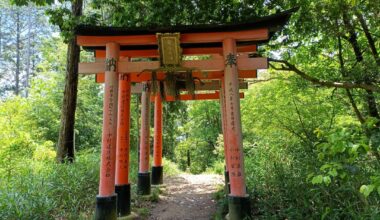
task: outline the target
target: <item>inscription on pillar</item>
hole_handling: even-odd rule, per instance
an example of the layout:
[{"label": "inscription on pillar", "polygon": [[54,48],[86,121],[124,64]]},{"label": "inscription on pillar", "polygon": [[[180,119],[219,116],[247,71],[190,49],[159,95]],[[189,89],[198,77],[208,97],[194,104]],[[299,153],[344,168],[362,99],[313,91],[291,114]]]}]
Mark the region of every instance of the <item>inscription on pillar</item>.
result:
[{"label": "inscription on pillar", "polygon": [[114,107],[113,98],[115,94],[114,93],[114,89],[113,85],[110,85],[109,90],[109,102],[107,107],[108,117],[109,115],[108,119],[107,124],[108,122],[108,129],[109,129],[106,140],[106,150],[105,154],[106,162],[106,169],[105,176],[107,177],[111,177],[112,169],[111,153],[112,147],[112,143],[114,138],[112,133],[113,123],[113,109]]},{"label": "inscription on pillar", "polygon": [[235,55],[231,53],[229,53],[226,57],[225,65],[228,66],[233,67],[231,66],[236,66],[237,64],[237,59],[236,55]]},{"label": "inscription on pillar", "polygon": [[234,107],[234,103],[233,99],[236,92],[237,92],[239,91],[234,91],[232,84],[232,82],[229,83],[229,88],[228,92],[229,94],[230,110],[230,119],[231,117],[230,123],[231,123],[230,125],[232,130],[235,131],[236,125],[235,127],[235,122],[234,111],[235,111]]},{"label": "inscription on pillar", "polygon": [[[119,119],[121,128],[129,125],[129,118],[126,118],[126,116],[129,117],[128,111],[129,113],[130,93],[130,86],[128,85],[127,87],[123,87],[120,92],[121,104],[119,109],[120,111],[120,119]],[[120,153],[119,154],[119,163],[122,169],[128,170],[128,165],[129,157],[128,159],[129,151],[129,133],[123,132],[119,134],[121,138],[121,143],[119,149]],[[128,77],[130,77],[126,74],[121,74],[119,77],[120,80],[128,81]],[[129,132],[129,128],[125,128],[126,131]]]},{"label": "inscription on pillar", "polygon": [[229,173],[230,171],[232,177],[240,177],[242,176],[241,165],[242,161],[239,142],[238,141],[238,133],[237,124],[236,120],[238,120],[236,117],[236,111],[239,111],[239,109],[236,109],[236,102],[238,91],[235,87],[232,82],[229,82],[227,88],[227,100],[226,100],[229,104],[228,115],[230,120],[228,125],[230,129],[232,132],[231,136],[232,142],[230,142],[229,149],[229,153],[228,160],[230,164],[230,166]]},{"label": "inscription on pillar", "polygon": [[[143,110],[145,110],[144,114],[146,118],[146,120],[144,120],[144,126],[146,130],[144,134],[144,139],[145,147],[148,148],[149,146],[149,111],[150,113],[148,105],[149,107],[149,103],[150,105],[149,100],[150,96],[148,92],[147,91],[145,103],[144,104],[148,106]],[[149,151],[147,150],[145,150],[144,159],[147,163],[149,160]]]},{"label": "inscription on pillar", "polygon": [[106,63],[106,67],[105,70],[108,71],[116,71],[117,60],[114,58],[107,58],[105,62]]}]

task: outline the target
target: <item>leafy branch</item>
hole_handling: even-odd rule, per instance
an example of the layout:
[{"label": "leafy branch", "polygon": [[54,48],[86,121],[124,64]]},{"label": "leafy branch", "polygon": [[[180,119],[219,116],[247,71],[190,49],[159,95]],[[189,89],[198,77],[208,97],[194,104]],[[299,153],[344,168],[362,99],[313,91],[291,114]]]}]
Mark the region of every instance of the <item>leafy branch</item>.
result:
[{"label": "leafy branch", "polygon": [[311,83],[316,84],[322,86],[333,88],[358,89],[363,89],[375,92],[380,92],[380,87],[377,86],[372,84],[343,81],[330,81],[319,79],[304,72],[299,69],[294,65],[285,60],[274,59],[272,58],[268,58],[269,62],[281,64],[280,67],[274,65],[270,63],[269,65],[274,69],[276,70],[285,71],[291,71],[295,73],[304,79],[311,82]]}]

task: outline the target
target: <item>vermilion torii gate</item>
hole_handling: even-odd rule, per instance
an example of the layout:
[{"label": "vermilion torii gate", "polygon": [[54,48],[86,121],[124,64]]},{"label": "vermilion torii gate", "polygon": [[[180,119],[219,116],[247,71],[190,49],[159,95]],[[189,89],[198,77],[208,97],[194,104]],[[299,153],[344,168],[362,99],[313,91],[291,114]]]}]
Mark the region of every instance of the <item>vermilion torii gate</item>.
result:
[{"label": "vermilion torii gate", "polygon": [[[264,69],[268,67],[267,59],[257,54],[257,45],[267,42],[274,33],[284,26],[294,10],[290,10],[281,13],[252,20],[244,23],[232,24],[192,26],[180,26],[152,29],[79,26],[76,31],[77,44],[85,49],[95,51],[95,63],[80,63],[79,72],[83,74],[96,74],[96,80],[100,83],[104,82],[104,106],[99,191],[96,208],[96,219],[115,219],[130,214],[129,150],[130,110],[131,92],[142,92],[142,98],[139,170],[138,175],[138,195],[149,195],[151,184],[162,184],[162,122],[162,101],[220,99],[225,151],[226,168],[230,183],[229,200],[229,219],[242,219],[250,214],[249,201],[245,181],[240,110],[240,99],[244,94],[239,93],[239,88],[247,88],[244,79],[257,77],[257,69]],[[149,111],[152,100],[154,104],[154,133],[152,178],[149,169],[150,148],[149,137]],[[136,85],[131,83],[142,83]]]}]

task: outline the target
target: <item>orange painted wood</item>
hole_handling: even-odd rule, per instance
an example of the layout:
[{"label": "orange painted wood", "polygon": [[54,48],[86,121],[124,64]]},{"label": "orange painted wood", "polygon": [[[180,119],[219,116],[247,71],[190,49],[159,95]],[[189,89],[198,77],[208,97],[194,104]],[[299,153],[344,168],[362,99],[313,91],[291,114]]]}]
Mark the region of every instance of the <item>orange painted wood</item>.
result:
[{"label": "orange painted wood", "polygon": [[[128,62],[124,61],[126,62],[119,62],[120,72],[125,73],[139,73],[145,70],[150,69],[156,69],[160,67],[160,65],[159,61],[148,61],[132,62]],[[99,71],[95,71],[98,72],[102,72],[101,70]]]},{"label": "orange painted wood", "polygon": [[[225,69],[225,60],[220,58],[216,57],[208,60],[193,60],[183,61],[181,66],[187,68],[198,70],[205,72],[209,72],[222,71]],[[159,61],[147,61],[131,62],[126,60],[118,61],[118,73],[138,73],[142,72],[146,70],[156,69],[160,67]],[[268,68],[267,58],[253,58],[237,57],[238,70],[249,70],[264,69]],[[102,72],[104,72],[105,67],[105,63],[100,58],[97,62],[87,63],[79,63],[78,72],[82,74],[92,74]]]},{"label": "orange painted wood", "polygon": [[105,68],[105,62],[101,60],[97,60],[97,62],[90,62],[84,63],[82,62],[78,64],[78,73],[83,74],[92,74],[100,72],[104,72]]},{"label": "orange painted wood", "polygon": [[117,136],[116,159],[116,174],[115,185],[124,185],[129,183],[129,168],[130,136],[130,113],[131,91],[131,83],[130,76],[126,74],[119,74],[119,83],[118,106],[118,115]]},{"label": "orange painted wood", "polygon": [[[259,28],[259,29],[239,31],[221,32],[199,33],[182,33],[180,39],[181,43],[198,43],[221,42],[227,38],[233,38],[239,41],[258,41],[267,40],[269,37],[269,32],[268,28]],[[157,44],[156,36],[153,34],[149,35],[144,35],[122,36],[77,36],[77,44],[80,46],[105,46],[109,42],[113,42],[117,43],[121,45],[153,45]]]},{"label": "orange painted wood", "polygon": [[140,156],[139,171],[140,173],[144,173],[149,172],[150,146],[149,142],[150,136],[150,92],[148,91],[143,91],[141,99],[141,119],[140,140]]},{"label": "orange painted wood", "polygon": [[[114,195],[115,175],[115,163],[116,151],[117,129],[118,90],[118,73],[115,71],[106,71],[105,76],[104,96],[103,107],[103,120],[102,141],[101,154],[100,175],[99,192],[99,196],[106,197]],[[115,43],[108,43],[106,46],[106,57],[118,59],[119,55],[119,45]]]},{"label": "orange painted wood", "polygon": [[161,96],[157,94],[154,98],[155,107],[154,110],[154,146],[153,153],[154,157],[153,166],[158,167],[158,166],[162,166],[162,128],[163,124],[162,107],[162,103]]},{"label": "orange painted wood", "polygon": [[257,78],[257,70],[242,70],[238,71],[238,78],[241,79]]},{"label": "orange painted wood", "polygon": [[[223,54],[223,48],[221,47],[213,47],[209,48],[183,48],[182,50],[182,54],[185,55],[200,55],[219,54]],[[126,50],[120,51],[120,56],[125,57],[158,57],[159,55],[158,50],[156,49],[150,49],[148,50]],[[237,50],[239,51],[237,52],[255,52],[257,49],[257,45],[245,45],[243,46],[239,46]],[[105,50],[96,50],[95,55],[96,53],[96,57],[100,58],[105,57]]]},{"label": "orange painted wood", "polygon": [[238,57],[237,62],[238,71],[239,70],[249,70],[264,69],[268,69],[268,59],[264,57],[248,58],[242,57]]},{"label": "orange painted wood", "polygon": [[95,82],[100,83],[104,83],[105,79],[105,77],[104,73],[99,73],[97,74],[96,74],[95,78]]},{"label": "orange painted wood", "polygon": [[[231,192],[229,193],[233,196],[244,197],[246,196],[246,191],[244,167],[244,160],[242,140],[241,119],[240,110],[239,87],[239,83],[237,65],[227,65],[225,69],[224,80],[226,99],[226,125],[228,156],[228,167]],[[224,55],[226,59],[230,55],[236,55],[236,41],[231,38],[223,40]]]},{"label": "orange painted wood", "polygon": [[222,48],[214,47],[210,48],[183,48],[182,50],[182,54],[185,55],[196,55],[213,54],[221,54],[222,52]]},{"label": "orange painted wood", "polygon": [[[156,69],[160,67],[159,61],[142,61],[136,62],[122,61],[118,61],[118,73],[138,73],[142,72],[146,70]],[[212,60],[199,60],[183,61],[182,64],[183,67],[197,69],[204,71],[220,71],[224,70],[224,60],[220,59],[214,59]],[[99,62],[87,63],[79,63],[79,67],[78,72],[82,74],[92,74],[96,73],[103,72],[105,68],[105,63],[99,60]]]},{"label": "orange painted wood", "polygon": [[144,35],[122,36],[77,36],[77,45],[82,46],[104,46],[109,42],[115,42],[121,45],[153,45],[157,43],[156,36],[152,34],[153,35]]},{"label": "orange painted wood", "polygon": [[[216,72],[211,72],[207,73],[205,72],[201,72],[197,71],[199,72],[193,72],[193,77],[201,79],[214,80],[212,79],[216,80],[220,79],[224,76],[224,72],[220,71]],[[131,76],[131,81],[134,82],[145,82],[151,80],[151,73],[146,72],[144,73],[132,73]],[[239,71],[239,78],[257,78],[257,72],[256,70],[252,70],[248,71],[246,70],[242,71],[243,70]],[[99,83],[104,83],[104,73],[100,73],[96,74],[96,82]],[[158,80],[162,80],[166,77],[164,73],[157,73],[157,78]]]},{"label": "orange painted wood", "polygon": [[[96,50],[95,53],[95,58],[105,58],[106,54],[106,51],[102,50]],[[122,56],[123,51],[119,51],[119,56]]]},{"label": "orange painted wood", "polygon": [[269,37],[269,32],[268,28],[260,28],[260,29],[229,32],[219,32],[201,33],[197,33],[181,34],[181,38],[180,36],[181,43],[199,43],[218,42],[222,42],[224,39],[229,38],[233,38],[237,40],[238,41],[256,41],[267,40]]},{"label": "orange painted wood", "polygon": [[228,143],[227,139],[228,137],[227,133],[226,110],[226,106],[225,91],[224,86],[225,88],[224,82],[224,78],[222,78],[220,84],[220,108],[221,116],[222,128],[223,138],[224,150],[225,160],[226,170],[228,171],[228,149],[227,145]]},{"label": "orange painted wood", "polygon": [[159,55],[159,53],[157,49],[153,49],[149,50],[130,50],[120,51],[122,52],[121,54],[126,57],[158,57]]},{"label": "orange painted wood", "polygon": [[[253,52],[257,51],[257,45],[245,45],[243,46],[238,46],[237,48],[237,52]],[[221,48],[221,53],[219,54],[223,54],[223,48]]]},{"label": "orange painted wood", "polygon": [[207,71],[220,71],[224,70],[224,60],[222,59],[212,59],[210,60],[202,60],[184,61],[182,62],[182,66],[188,68],[193,68],[198,70]]}]

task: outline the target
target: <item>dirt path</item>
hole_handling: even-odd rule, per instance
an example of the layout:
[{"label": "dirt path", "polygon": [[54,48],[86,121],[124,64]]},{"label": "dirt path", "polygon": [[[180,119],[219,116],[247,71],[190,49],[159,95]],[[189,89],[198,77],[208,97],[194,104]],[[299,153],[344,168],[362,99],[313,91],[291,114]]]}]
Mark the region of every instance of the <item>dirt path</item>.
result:
[{"label": "dirt path", "polygon": [[166,178],[165,181],[166,188],[160,198],[159,202],[155,204],[151,212],[150,220],[191,220],[195,219],[200,220],[200,219],[207,220],[212,218],[216,210],[216,203],[213,198],[213,194],[217,189],[219,185],[223,184],[222,177],[218,175],[208,174],[195,175],[187,174],[179,174],[181,175]]}]

